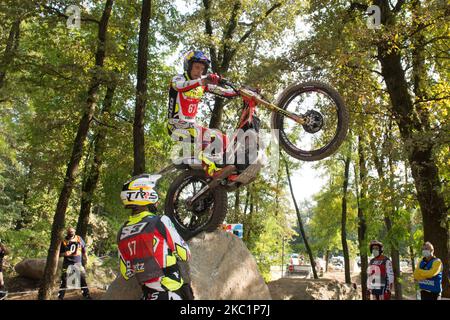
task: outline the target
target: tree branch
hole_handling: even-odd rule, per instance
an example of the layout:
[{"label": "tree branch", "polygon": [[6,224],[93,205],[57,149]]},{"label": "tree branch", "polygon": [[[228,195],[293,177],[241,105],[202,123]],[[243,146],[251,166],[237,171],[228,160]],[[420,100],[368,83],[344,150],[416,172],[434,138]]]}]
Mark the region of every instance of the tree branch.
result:
[{"label": "tree branch", "polygon": [[[210,16],[211,10],[211,4],[210,0],[203,0],[203,2],[205,9],[205,31],[211,39],[213,35],[213,31],[212,24]],[[218,66],[217,53],[216,48],[215,48],[213,43],[211,43],[209,48],[212,66],[212,71],[217,72],[218,70]]]},{"label": "tree branch", "polygon": [[110,125],[103,122],[99,120],[95,117],[93,117],[92,120],[98,124],[99,125],[100,125],[110,128],[115,129],[119,129],[116,126]]},{"label": "tree branch", "polygon": [[226,44],[226,40],[228,40],[232,39],[233,34],[236,29],[238,22],[238,13],[241,7],[241,2],[240,0],[236,0],[233,6],[233,7],[230,18],[228,22],[227,27],[224,31],[223,37],[224,49],[224,55],[226,50],[227,45]]},{"label": "tree branch", "polygon": [[441,40],[446,40],[450,39],[450,36],[437,36],[439,37],[435,37],[416,46],[416,49],[425,47],[430,44],[436,41]]},{"label": "tree branch", "polygon": [[392,12],[396,13],[400,11],[401,11],[403,4],[404,6],[405,1],[403,0],[398,0],[397,4],[395,6],[392,11]]},{"label": "tree branch", "polygon": [[234,4],[230,18],[227,27],[224,31],[222,42],[223,46],[223,51],[221,69],[220,71],[226,71],[229,67],[230,62],[233,56],[233,51],[230,47],[229,40],[231,40],[236,29],[238,21],[238,13],[241,6],[241,0],[236,0]]},{"label": "tree branch", "polygon": [[[48,12],[53,13],[60,17],[62,17],[66,19],[69,19],[69,16],[64,13],[60,11],[56,8],[46,5],[45,5],[42,7],[48,11]],[[83,18],[81,17],[80,19],[81,21],[90,22],[98,24],[101,22],[93,18]]]},{"label": "tree branch", "polygon": [[366,12],[368,8],[368,5],[357,3],[351,3],[351,5],[349,9],[349,11],[354,11],[356,9],[360,11]]},{"label": "tree branch", "polygon": [[114,113],[113,115],[118,118],[122,120],[131,124],[133,124],[133,121],[122,116],[117,113]]},{"label": "tree branch", "polygon": [[241,3],[240,0],[236,0],[234,5],[232,11],[226,30],[224,32],[223,38],[224,40],[231,39],[234,32],[236,28],[238,23],[237,20],[238,16],[238,12],[241,7]]},{"label": "tree branch", "polygon": [[253,22],[251,25],[250,29],[243,35],[239,41],[239,44],[242,44],[255,30],[258,25],[266,19],[268,15],[273,12],[276,8],[280,7],[282,4],[278,2],[279,3],[275,3],[272,7],[267,10],[262,18]]},{"label": "tree branch", "polygon": [[383,75],[380,71],[372,69],[370,69],[363,67],[352,65],[346,64],[345,66],[352,69],[356,69],[363,70],[378,74],[378,75],[383,76]]},{"label": "tree branch", "polygon": [[438,23],[438,21],[442,18],[446,18],[446,16],[445,14],[435,17],[431,22],[426,24],[424,23],[419,24],[419,27],[414,30],[410,34],[406,35],[406,38],[410,38],[414,36],[417,33],[433,25]]},{"label": "tree branch", "polygon": [[416,100],[414,103],[414,104],[418,104],[427,102],[434,101],[449,100],[450,98],[450,96],[446,96],[442,97],[435,97],[423,99]]}]

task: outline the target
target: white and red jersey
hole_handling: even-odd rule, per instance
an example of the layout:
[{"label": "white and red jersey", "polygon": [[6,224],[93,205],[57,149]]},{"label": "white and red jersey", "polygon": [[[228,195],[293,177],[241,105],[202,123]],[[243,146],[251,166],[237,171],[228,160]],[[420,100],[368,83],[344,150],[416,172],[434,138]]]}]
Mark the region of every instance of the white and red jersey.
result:
[{"label": "white and red jersey", "polygon": [[232,97],[237,95],[233,89],[225,89],[219,86],[210,84],[206,85],[202,85],[202,79],[191,80],[188,75],[186,73],[175,76],[170,83],[169,96],[168,119],[170,119],[195,123],[195,118],[198,112],[198,106],[205,92],[208,92],[225,97]]},{"label": "white and red jersey", "polygon": [[383,295],[386,291],[390,291],[392,289],[394,281],[394,274],[391,260],[387,257],[383,255],[380,255],[370,260],[368,270],[368,276],[367,285],[372,295]]},{"label": "white and red jersey", "polygon": [[186,261],[190,259],[191,254],[187,244],[178,233],[169,217],[165,216],[160,217],[148,212],[144,212],[130,217],[126,224],[120,230],[118,236],[119,253],[121,274],[126,280],[135,275],[140,283],[157,290],[176,291],[183,283],[177,265],[177,260]]}]

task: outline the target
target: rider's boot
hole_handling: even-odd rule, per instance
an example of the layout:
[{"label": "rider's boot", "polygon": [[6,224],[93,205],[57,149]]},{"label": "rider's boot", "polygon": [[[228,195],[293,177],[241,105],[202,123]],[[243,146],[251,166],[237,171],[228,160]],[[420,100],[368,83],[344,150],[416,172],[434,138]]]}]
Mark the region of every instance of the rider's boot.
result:
[{"label": "rider's boot", "polygon": [[235,165],[228,165],[224,167],[219,169],[215,172],[214,172],[212,176],[213,180],[221,180],[226,178],[236,171],[236,169]]},{"label": "rider's boot", "polygon": [[227,165],[221,168],[217,167],[215,162],[211,159],[211,157],[206,156],[202,151],[199,156],[202,161],[202,165],[204,170],[205,170],[206,174],[214,180],[219,180],[224,179],[231,175],[236,169],[235,165]]}]

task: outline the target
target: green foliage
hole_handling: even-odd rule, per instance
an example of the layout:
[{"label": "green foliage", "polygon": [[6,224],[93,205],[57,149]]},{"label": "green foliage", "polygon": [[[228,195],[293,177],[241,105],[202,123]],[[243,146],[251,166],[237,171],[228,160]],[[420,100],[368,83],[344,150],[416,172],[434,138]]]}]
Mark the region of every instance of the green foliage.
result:
[{"label": "green foliage", "polygon": [[[265,96],[272,101],[289,84],[315,78],[329,82],[340,92],[350,109],[352,134],[336,154],[315,164],[325,171],[326,186],[308,203],[299,205],[306,233],[314,253],[321,257],[328,251],[337,255],[342,249],[340,234],[342,207],[343,160],[350,149],[351,165],[347,203],[347,239],[352,258],[367,250],[367,242],[376,238],[387,243],[387,252],[396,247],[404,258],[409,256],[409,246],[419,253],[423,238],[423,227],[414,183],[406,150],[412,144],[425,148],[433,141],[433,156],[439,170],[441,195],[450,203],[450,154],[448,150],[450,120],[448,38],[449,21],[443,16],[442,1],[420,2],[420,8],[407,1],[399,12],[394,25],[376,30],[367,29],[365,15],[349,8],[349,1],[298,0],[268,1],[210,1],[211,7],[207,13],[203,1],[188,1],[182,9],[170,1],[152,0],[152,15],[149,39],[148,103],[145,118],[146,170],[154,173],[169,164],[172,145],[166,126],[167,89],[171,77],[179,71],[181,54],[194,48],[216,53],[216,69],[234,81],[262,88]],[[82,182],[93,159],[93,138],[99,127],[107,126],[106,146],[98,185],[94,197],[87,240],[91,253],[96,256],[112,254],[115,258],[117,230],[129,214],[122,206],[119,197],[123,182],[131,176],[133,164],[132,125],[134,113],[137,52],[141,1],[115,0],[108,33],[105,65],[102,71],[94,67],[97,42],[97,23],[82,21],[80,30],[68,30],[63,18],[41,6],[46,3],[62,13],[66,5],[64,1],[6,1],[0,5],[0,71],[7,73],[0,91],[0,237],[11,249],[13,263],[28,257],[46,257],[53,216],[90,80],[94,74],[102,80],[95,117],[86,144],[74,190],[67,209],[66,225],[76,226],[80,208]],[[275,176],[263,171],[254,183],[229,195],[227,223],[244,223],[244,243],[254,255],[266,281],[270,281],[270,265],[281,265],[282,239],[286,238],[285,253],[306,252],[299,233],[285,174],[281,169]],[[386,91],[377,57],[376,43],[383,40],[388,42],[390,52],[401,50],[409,90],[413,92],[414,114],[421,119],[422,128],[414,129],[412,138],[405,142],[393,116],[391,99]],[[232,101],[225,106],[222,126],[233,130],[240,114],[241,101]],[[21,19],[18,45],[10,60],[4,58],[10,29],[17,18]],[[111,111],[100,121],[100,112],[107,84],[118,83]],[[81,16],[99,20],[105,1],[85,1]],[[365,138],[364,152],[368,174],[364,181],[359,181],[358,135]],[[367,227],[365,244],[358,244],[358,207],[363,210]],[[421,82],[415,81],[417,49],[423,48]],[[213,99],[207,97],[199,120],[208,123]],[[173,176],[160,180],[160,191],[162,201]],[[259,112],[264,128],[269,128],[270,112]],[[419,40],[414,32],[421,23],[427,25]],[[212,34],[205,33],[205,16],[211,20]],[[367,198],[358,199],[362,184],[367,187]],[[288,158],[290,169],[299,169],[299,162]],[[386,229],[386,216],[393,224],[389,233]],[[222,64],[226,55],[231,55],[227,66]]]}]

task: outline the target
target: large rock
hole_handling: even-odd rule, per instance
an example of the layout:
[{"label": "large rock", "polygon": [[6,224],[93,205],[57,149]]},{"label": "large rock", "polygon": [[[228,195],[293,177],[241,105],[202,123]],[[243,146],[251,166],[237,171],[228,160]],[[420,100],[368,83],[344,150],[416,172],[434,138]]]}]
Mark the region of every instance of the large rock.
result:
[{"label": "large rock", "polygon": [[[43,277],[46,263],[46,259],[26,259],[15,265],[14,269],[20,276],[25,277],[30,279],[41,280]],[[58,267],[58,273],[62,266],[62,259],[60,259]]]},{"label": "large rock", "polygon": [[[255,260],[240,238],[221,230],[210,233],[202,233],[189,241],[192,257],[189,263],[191,282],[196,300],[218,300],[222,299],[239,300],[245,300],[249,299],[258,300],[272,299],[269,290],[258,270]],[[126,281],[120,275],[110,286],[102,299],[111,300],[132,300],[139,299],[141,295],[141,289],[137,282],[133,279]]]}]

